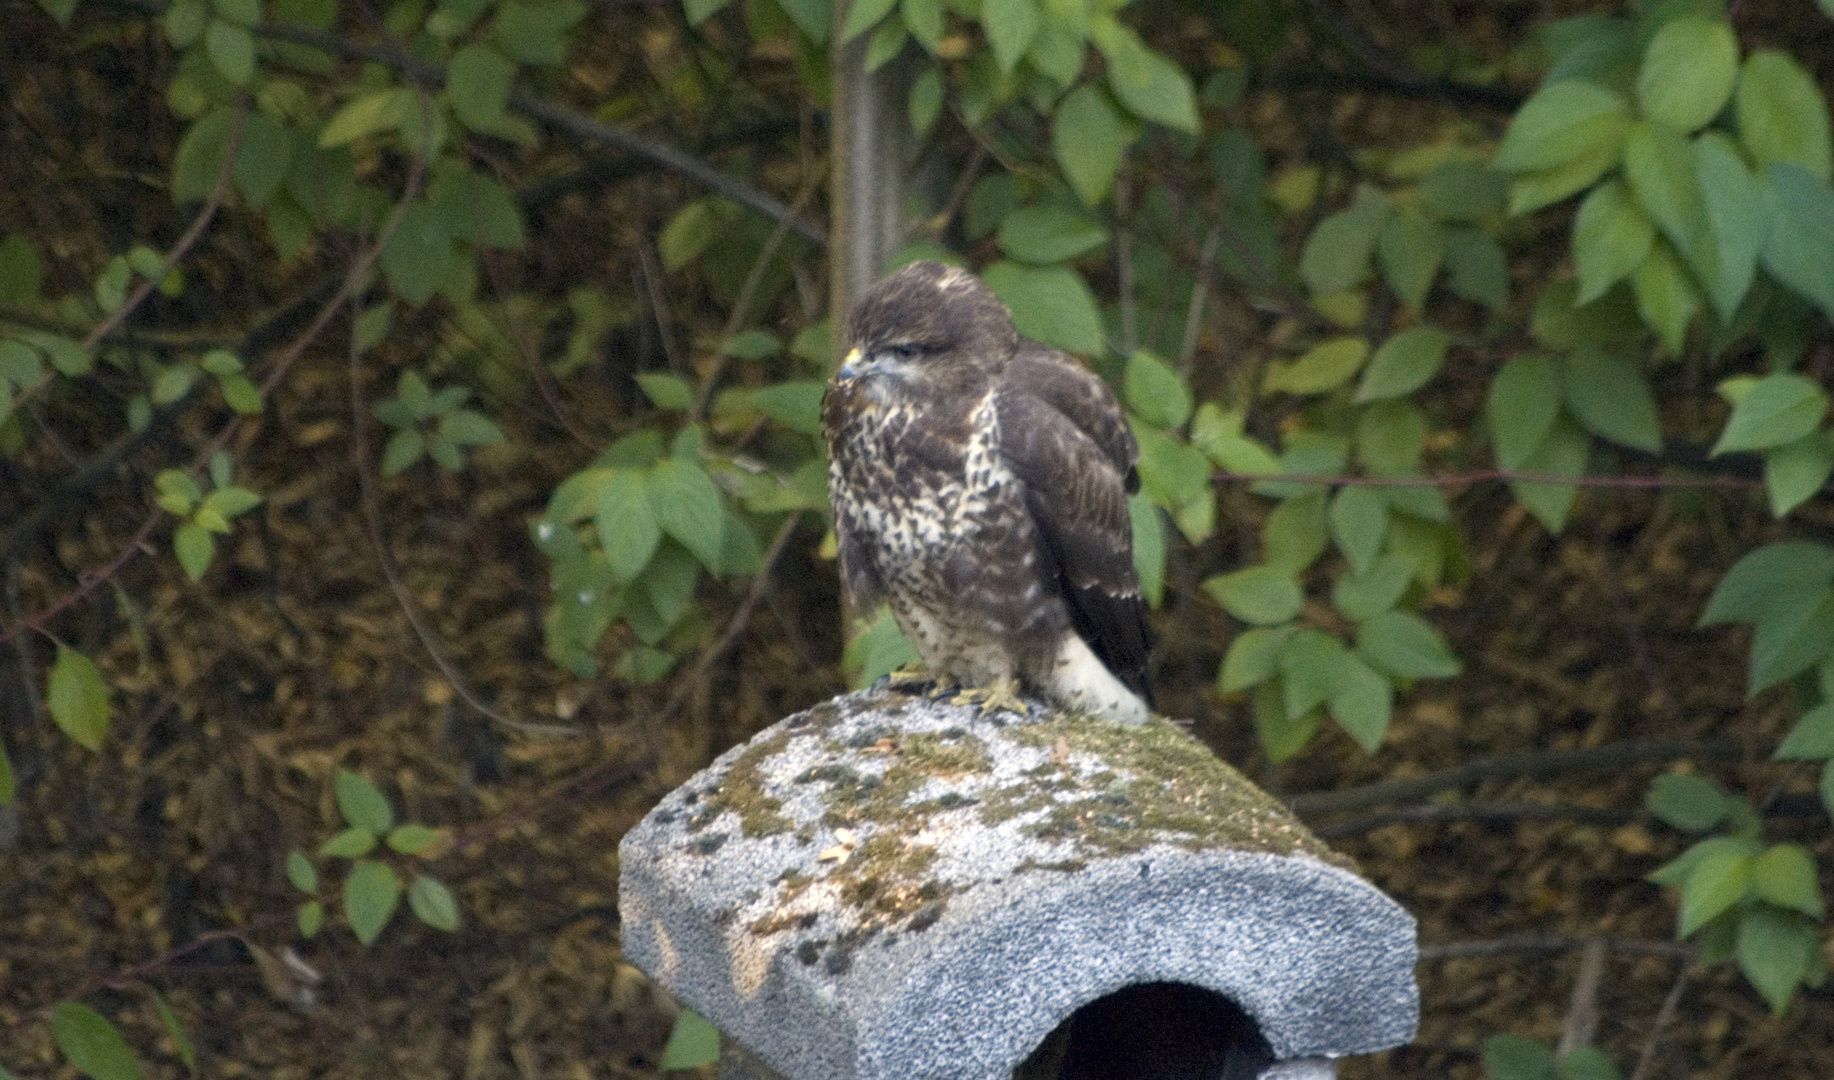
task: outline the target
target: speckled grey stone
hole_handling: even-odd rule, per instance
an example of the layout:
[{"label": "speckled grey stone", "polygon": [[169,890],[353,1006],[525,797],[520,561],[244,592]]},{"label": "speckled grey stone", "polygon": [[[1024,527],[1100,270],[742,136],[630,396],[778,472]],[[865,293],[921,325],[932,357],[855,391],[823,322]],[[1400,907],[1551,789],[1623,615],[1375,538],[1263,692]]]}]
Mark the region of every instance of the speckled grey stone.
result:
[{"label": "speckled grey stone", "polygon": [[1272,799],[1165,722],[1128,728],[1087,717],[1038,712],[1028,719],[871,690],[789,717],[721,758],[664,799],[620,846],[623,955],[791,1080],[1004,1079],[1059,1024],[1085,1004],[1134,984],[1174,981],[1213,990],[1245,1010],[1281,1062],[1368,1052],[1406,1042],[1417,1022],[1415,922]]}]

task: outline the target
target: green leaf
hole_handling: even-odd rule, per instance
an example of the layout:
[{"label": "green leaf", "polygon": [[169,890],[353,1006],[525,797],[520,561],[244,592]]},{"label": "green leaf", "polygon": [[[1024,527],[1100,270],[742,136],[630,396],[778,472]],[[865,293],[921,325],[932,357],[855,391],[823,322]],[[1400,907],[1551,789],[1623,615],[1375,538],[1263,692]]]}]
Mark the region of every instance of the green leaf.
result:
[{"label": "green leaf", "polygon": [[324,908],[321,902],[313,900],[301,904],[296,911],[296,924],[302,936],[308,938],[314,937],[322,927],[324,918]]},{"label": "green leaf", "polygon": [[1333,389],[1349,380],[1362,365],[1369,352],[1368,342],[1363,338],[1345,336],[1331,339],[1313,347],[1295,361],[1270,365],[1263,381],[1263,392],[1283,391],[1295,394],[1315,394]]},{"label": "green leaf", "polygon": [[363,827],[351,827],[343,830],[326,840],[317,851],[320,856],[353,859],[369,853],[376,847],[377,837],[375,833]]},{"label": "green leaf", "polygon": [[1474,222],[1503,208],[1508,188],[1507,177],[1484,165],[1466,161],[1446,161],[1438,165],[1419,182],[1420,206],[1430,217],[1442,222]]},{"label": "green leaf", "polygon": [[1545,85],[1517,110],[1491,162],[1495,168],[1515,173],[1549,170],[1581,160],[1605,148],[1615,152],[1629,123],[1629,105],[1620,95],[1595,84],[1575,79]]},{"label": "green leaf", "polygon": [[1438,328],[1422,326],[1409,329],[1392,336],[1377,349],[1356,391],[1355,400],[1359,403],[1404,396],[1424,385],[1437,372],[1445,357],[1451,339]]},{"label": "green leaf", "polygon": [[427,851],[443,839],[442,831],[417,823],[407,823],[390,830],[386,837],[386,844],[391,850],[408,855],[417,855]]},{"label": "green leaf", "polygon": [[[1521,466],[1525,471],[1564,476],[1578,476],[1583,474],[1589,447],[1587,438],[1576,426],[1563,420],[1555,424],[1542,444]],[[1559,532],[1577,494],[1578,488],[1572,484],[1520,481],[1511,481],[1510,488],[1517,498],[1551,532]]]},{"label": "green leaf", "polygon": [[286,863],[286,873],[291,884],[300,891],[310,894],[318,890],[318,878],[316,870],[306,856],[296,849],[289,852]]},{"label": "green leaf", "polygon": [[1557,1080],[1557,1064],[1554,1052],[1542,1043],[1514,1033],[1506,1033],[1489,1037],[1484,1043],[1482,1055],[1489,1080]]},{"label": "green leaf", "polygon": [[1618,354],[1583,347],[1575,350],[1560,363],[1565,403],[1575,418],[1592,434],[1653,454],[1659,452],[1662,446],[1656,403],[1645,376],[1633,362]]},{"label": "green leaf", "polygon": [[[1002,73],[1009,74],[1031,46],[1041,23],[1037,0],[982,0],[980,18],[988,44]],[[866,0],[855,0],[856,7]]]},{"label": "green leaf", "polygon": [[1415,210],[1403,208],[1389,215],[1378,236],[1378,254],[1384,275],[1398,298],[1417,311],[1422,308],[1433,280],[1437,274],[1443,257],[1443,246],[1440,228]]},{"label": "green leaf", "polygon": [[1614,178],[1601,184],[1582,202],[1574,220],[1572,245],[1579,288],[1577,302],[1583,304],[1599,297],[1614,283],[1633,272],[1647,257],[1655,235],[1654,225],[1632,198],[1628,188],[1619,180]]},{"label": "green leaf", "polygon": [[1314,490],[1282,500],[1269,514],[1262,529],[1262,557],[1264,565],[1294,579],[1312,564],[1325,549],[1328,541],[1326,494],[1323,490]]},{"label": "green leaf", "polygon": [[1092,85],[1085,84],[1071,91],[1058,105],[1052,120],[1052,152],[1072,188],[1085,204],[1094,206],[1106,196],[1120,165],[1124,151],[1135,135],[1134,127],[1120,115],[1102,92]]},{"label": "green leaf", "polygon": [[924,70],[911,85],[908,106],[910,124],[913,132],[920,137],[926,135],[940,114],[943,95],[943,86],[939,70],[933,66]]},{"label": "green leaf", "polygon": [[987,267],[981,277],[1011,311],[1015,326],[1022,335],[1074,353],[1096,356],[1105,352],[1106,342],[1096,300],[1081,276],[1067,266],[1033,267],[1002,259]]},{"label": "green leaf", "polygon": [[108,690],[95,663],[81,652],[59,643],[57,647],[57,657],[48,681],[47,708],[57,726],[80,745],[92,751],[99,750],[106,735],[110,719]]},{"label": "green leaf", "polygon": [[1371,569],[1386,537],[1388,522],[1388,505],[1382,493],[1371,487],[1350,486],[1340,489],[1331,500],[1328,514],[1332,537],[1354,573],[1365,573]]},{"label": "green leaf", "polygon": [[1354,655],[1340,652],[1337,667],[1333,674],[1333,689],[1327,705],[1332,716],[1360,747],[1371,754],[1379,749],[1392,716],[1394,689],[1392,684]]},{"label": "green leaf", "polygon": [[1693,845],[1680,856],[1648,875],[1647,879],[1656,884],[1679,888],[1684,885],[1697,865],[1711,855],[1728,853],[1743,859],[1753,857],[1759,852],[1758,842],[1749,838],[1721,835],[1707,838]]},{"label": "green leaf", "polygon": [[657,545],[662,542],[662,529],[651,507],[644,475],[635,469],[615,468],[600,491],[592,520],[598,529],[598,542],[605,552],[605,558],[617,581],[634,581],[657,552]]},{"label": "green leaf", "polygon": [[255,69],[253,38],[248,29],[219,19],[211,22],[207,27],[204,38],[207,54],[217,72],[233,86],[246,87],[253,78]]},{"label": "green leaf", "polygon": [[1815,954],[1821,946],[1816,927],[1800,917],[1761,906],[1742,913],[1737,932],[1737,957],[1740,970],[1780,1016],[1787,1009],[1796,988],[1815,967]]},{"label": "green leaf", "polygon": [[1648,256],[1633,274],[1632,281],[1638,311],[1644,322],[1657,331],[1667,352],[1673,356],[1679,356],[1684,346],[1687,329],[1700,305],[1700,298],[1687,273],[1668,244],[1660,240],[1653,245]]},{"label": "green leaf", "polygon": [[1296,715],[1288,715],[1284,705],[1284,690],[1278,678],[1261,684],[1252,695],[1253,714],[1257,736],[1270,760],[1277,763],[1290,757],[1304,747],[1316,732],[1321,721],[1320,711],[1315,708]]},{"label": "green leaf", "polygon": [[1762,266],[1790,289],[1816,304],[1834,319],[1834,191],[1794,162],[1780,162],[1769,165],[1766,174],[1768,184],[1760,187],[1769,202],[1769,220],[1775,223],[1759,255]]},{"label": "green leaf", "polygon": [[394,813],[387,798],[365,777],[348,769],[338,768],[334,777],[334,791],[337,804],[344,819],[351,826],[365,829],[377,835],[386,834],[394,825]]},{"label": "green leaf", "polygon": [[31,240],[19,233],[13,233],[0,240],[0,303],[23,304],[38,297],[43,281],[43,265]]},{"label": "green leaf", "polygon": [[456,445],[465,446],[495,444],[506,440],[506,435],[494,420],[475,410],[460,408],[442,415],[437,426],[439,435]]},{"label": "green leaf", "polygon": [[[1358,455],[1371,473],[1380,476],[1407,476],[1417,472],[1425,444],[1426,422],[1419,409],[1406,399],[1391,399],[1373,403],[1361,410],[1356,422],[1356,440]],[[1403,501],[1436,498],[1430,489],[1395,488],[1385,495],[1391,505],[1401,510]],[[1438,519],[1436,511],[1431,517]]]},{"label": "green leaf", "polygon": [[[263,111],[251,110],[245,117],[241,139],[233,172],[233,181],[250,205],[258,208],[265,207],[279,189],[291,167],[291,156],[294,143],[292,129]],[[214,174],[209,181],[214,186]]]},{"label": "green leaf", "polygon": [[[945,29],[945,19],[941,0],[900,0],[900,16],[912,35],[932,56],[937,52]],[[806,0],[810,3],[826,6],[826,0]],[[781,5],[787,0],[777,0]]]},{"label": "green leaf", "polygon": [[586,14],[587,8],[580,0],[538,0],[534,2],[518,2],[511,0],[500,7],[495,26],[495,41],[505,54],[518,63],[534,65],[555,65],[565,60],[565,34]]},{"label": "green leaf", "polygon": [[693,404],[694,390],[686,380],[676,374],[661,372],[646,372],[635,375],[636,381],[647,397],[659,408],[674,410],[686,410]]},{"label": "green leaf", "polygon": [[372,943],[389,921],[398,905],[401,887],[394,870],[387,865],[370,860],[359,860],[352,867],[342,889],[342,905],[345,917],[359,941],[366,946]]},{"label": "green leaf", "polygon": [[1677,938],[1686,938],[1707,922],[1727,910],[1744,896],[1748,884],[1751,856],[1728,850],[1713,850],[1696,862],[1682,887],[1682,900],[1678,917]]},{"label": "green leaf", "polygon": [[814,380],[802,380],[777,383],[760,389],[753,395],[754,404],[763,412],[791,430],[812,435],[820,434],[820,410],[825,384]]},{"label": "green leaf", "polygon": [[1729,797],[1711,779],[1692,773],[1670,773],[1656,777],[1646,794],[1645,805],[1658,819],[1675,828],[1691,832],[1703,832],[1724,821],[1729,811]]},{"label": "green leaf", "polygon": [[1762,244],[1771,230],[1767,204],[1754,177],[1746,167],[1733,143],[1721,133],[1709,130],[1695,139],[1695,172],[1705,208],[1716,260],[1710,273],[1702,273],[1710,297],[1723,322],[1732,320],[1752,284]]},{"label": "green leaf", "polygon": [[684,0],[684,12],[690,25],[697,26],[711,16],[729,5],[733,0]]},{"label": "green leaf", "polygon": [[1815,859],[1807,849],[1795,843],[1780,843],[1772,846],[1752,861],[1750,871],[1752,888],[1758,898],[1780,907],[1796,911],[1818,920],[1826,913],[1818,880]]},{"label": "green leaf", "polygon": [[670,219],[664,227],[658,239],[658,248],[666,271],[673,272],[695,259],[711,245],[717,236],[719,224],[712,199],[700,199],[685,204]]},{"label": "green leaf", "polygon": [[351,100],[334,113],[319,133],[317,145],[322,149],[345,145],[366,136],[398,128],[408,111],[419,109],[413,91],[403,88],[392,88],[369,92]]},{"label": "green leaf", "polygon": [[1300,277],[1314,294],[1339,292],[1358,285],[1367,275],[1371,258],[1390,212],[1390,204],[1385,197],[1368,187],[1359,187],[1352,205],[1321,220],[1306,241],[1299,265]]},{"label": "green leaf", "polygon": [[1118,23],[1110,16],[1098,16],[1092,23],[1091,38],[1106,56],[1108,82],[1118,100],[1136,116],[1193,135],[1198,133],[1200,125],[1196,109],[1195,93],[1189,77],[1179,65],[1146,46],[1132,30]]},{"label": "green leaf", "polygon": [[1511,215],[1520,215],[1560,201],[1590,186],[1620,161],[1623,148],[1621,137],[1589,147],[1581,154],[1564,164],[1552,168],[1519,174],[1511,182],[1507,212]]},{"label": "green leaf", "polygon": [[1659,229],[1691,263],[1711,240],[1703,196],[1696,178],[1693,145],[1675,129],[1641,120],[1631,125],[1624,143],[1624,174],[1633,195]]},{"label": "green leaf", "polygon": [[238,26],[250,26],[260,19],[260,0],[213,0],[212,6],[219,17]]},{"label": "green leaf", "polygon": [[1834,648],[1834,591],[1824,589],[1778,597],[1769,605],[1755,625],[1752,639],[1748,694],[1753,696],[1771,686],[1801,674],[1823,660]]},{"label": "green leaf", "polygon": [[1141,585],[1142,593],[1150,606],[1157,608],[1162,601],[1167,555],[1167,548],[1163,525],[1156,504],[1145,493],[1137,493],[1129,498],[1128,503],[1135,566]]},{"label": "green leaf", "polygon": [[418,462],[426,453],[425,439],[417,429],[406,428],[396,432],[386,444],[382,461],[382,471],[385,476],[394,476]]},{"label": "green leaf", "polygon": [[381,253],[379,264],[398,295],[412,305],[424,304],[453,272],[456,256],[453,240],[455,223],[439,210],[423,201],[416,201],[403,213],[400,224]]},{"label": "green leaf", "polygon": [[1776,50],[1755,50],[1744,61],[1736,92],[1735,111],[1740,140],[1760,168],[1778,162],[1793,162],[1818,181],[1827,182],[1834,167],[1834,154],[1831,150],[1829,108],[1824,95],[1812,76],[1790,54]]},{"label": "green leaf", "polygon": [[1209,578],[1201,586],[1230,614],[1252,625],[1272,626],[1289,621],[1297,615],[1303,602],[1303,595],[1298,584],[1292,576],[1269,566],[1256,566]]},{"label": "green leaf", "polygon": [[0,742],[0,806],[9,806],[14,803],[16,795],[16,781],[12,764],[3,742]]},{"label": "green leaf", "polygon": [[847,42],[880,22],[896,5],[896,0],[852,0],[849,9],[838,38],[840,42]]},{"label": "green leaf", "polygon": [[685,1009],[677,1015],[658,1066],[659,1070],[692,1069],[716,1062],[720,1054],[720,1032],[711,1023],[693,1011]]},{"label": "green leaf", "polygon": [[1448,678],[1456,675],[1463,669],[1459,661],[1432,626],[1413,612],[1391,609],[1372,616],[1359,624],[1356,634],[1356,650],[1358,655],[1378,671],[1399,678]]},{"label": "green leaf", "polygon": [[492,131],[504,117],[507,97],[517,66],[489,44],[475,43],[465,46],[454,54],[447,68],[446,93],[458,120],[474,130]]},{"label": "green leaf", "polygon": [[1798,440],[1816,429],[1825,417],[1829,402],[1828,395],[1815,382],[1791,373],[1775,373],[1757,380],[1735,405],[1720,438],[1711,452],[1712,456],[1743,450],[1758,450],[1781,446]]},{"label": "green leaf", "polygon": [[1349,652],[1336,637],[1306,626],[1295,631],[1281,654],[1279,687],[1284,711],[1288,716],[1300,716],[1327,702],[1336,690],[1350,657]]},{"label": "green leaf", "polygon": [[1506,307],[1509,302],[1509,275],[1504,252],[1495,237],[1481,229],[1473,227],[1457,227],[1444,229],[1444,260],[1448,275],[1447,288],[1457,296],[1496,309]]},{"label": "green leaf", "polygon": [[66,1058],[81,1073],[96,1080],[139,1080],[141,1073],[137,1059],[115,1026],[95,1010],[75,1001],[62,1001],[51,1007],[48,1018],[55,1042]]},{"label": "green leaf", "polygon": [[1602,1050],[1593,1046],[1577,1046],[1570,1050],[1560,1059],[1557,1072],[1559,1080],[1622,1080],[1622,1075],[1615,1061]]},{"label": "green leaf", "polygon": [[1496,450],[1496,458],[1505,469],[1520,469],[1546,441],[1558,415],[1561,397],[1557,366],[1554,360],[1546,356],[1530,355],[1513,358],[1493,378],[1488,395],[1486,413]]},{"label": "green leaf", "polygon": [[1834,758],[1834,702],[1825,702],[1801,716],[1773,755],[1774,760],[1818,760]]},{"label": "green leaf", "polygon": [[1292,624],[1276,627],[1253,627],[1236,636],[1227,650],[1218,675],[1218,691],[1227,694],[1250,688],[1260,684],[1275,675],[1282,650],[1296,628]]},{"label": "green leaf", "polygon": [[1154,354],[1138,350],[1128,361],[1124,378],[1124,389],[1128,404],[1140,418],[1163,429],[1181,426],[1189,416],[1192,408],[1191,395],[1182,378]]},{"label": "green leaf", "polygon": [[721,557],[725,516],[719,489],[705,471],[695,462],[672,457],[658,462],[649,473],[646,488],[655,521],[665,533],[683,545],[712,573],[722,573]]},{"label": "green leaf", "polygon": [[182,1062],[194,1077],[198,1074],[197,1056],[194,1044],[179,1018],[163,996],[156,991],[152,991],[151,996],[162,1026],[172,1040]]},{"label": "green leaf", "polygon": [[409,903],[411,911],[423,923],[433,928],[450,932],[457,930],[461,921],[457,901],[446,885],[437,879],[424,873],[415,876],[409,891]]},{"label": "green leaf", "polygon": [[1353,621],[1365,621],[1393,608],[1403,595],[1412,579],[1412,566],[1409,561],[1394,554],[1385,554],[1378,558],[1367,572],[1360,574],[1352,572],[1341,575],[1332,588],[1332,605],[1344,617]]},{"label": "green leaf", "polygon": [[1771,450],[1765,457],[1764,476],[1766,489],[1774,517],[1781,517],[1820,491],[1834,471],[1834,450],[1827,431],[1815,430],[1792,443]]},{"label": "green leaf", "polygon": [[1061,262],[1076,258],[1100,247],[1109,241],[1109,231],[1082,215],[1056,204],[1043,203],[1016,210],[1002,221],[999,231],[999,245],[1006,254],[1022,262],[1044,264]]},{"label": "green leaf", "polygon": [[842,667],[853,673],[852,684],[855,689],[863,688],[902,665],[917,662],[916,652],[902,635],[889,609],[881,607],[871,625],[851,638],[843,652]]},{"label": "green leaf", "polygon": [[1738,73],[1739,48],[1731,27],[1725,21],[1689,15],[1673,19],[1662,26],[1650,41],[1637,81],[1638,100],[1643,116],[1685,132],[1701,127],[1714,118],[1726,104]]}]

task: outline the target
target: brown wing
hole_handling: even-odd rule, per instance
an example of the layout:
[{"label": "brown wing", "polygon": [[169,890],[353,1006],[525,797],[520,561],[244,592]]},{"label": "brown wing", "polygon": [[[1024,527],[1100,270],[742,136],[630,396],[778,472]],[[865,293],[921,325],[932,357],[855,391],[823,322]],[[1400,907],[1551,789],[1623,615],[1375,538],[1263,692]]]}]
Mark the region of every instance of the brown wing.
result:
[{"label": "brown wing", "polygon": [[1138,483],[1132,468],[1138,451],[1116,400],[1103,382],[1067,357],[1033,345],[1006,368],[998,401],[1002,455],[1024,485],[1026,506],[1040,536],[1044,555],[1070,614],[1072,627],[1118,679],[1150,702],[1146,670],[1152,640],[1133,560],[1127,493]]}]

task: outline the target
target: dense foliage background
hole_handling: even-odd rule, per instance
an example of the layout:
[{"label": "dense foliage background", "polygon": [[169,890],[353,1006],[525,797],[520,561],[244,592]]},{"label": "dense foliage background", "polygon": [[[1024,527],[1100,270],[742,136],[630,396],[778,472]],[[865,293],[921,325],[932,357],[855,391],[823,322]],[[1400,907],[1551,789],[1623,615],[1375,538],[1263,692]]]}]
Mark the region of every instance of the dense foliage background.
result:
[{"label": "dense foliage background", "polygon": [[1158,705],[1290,803],[1422,918],[1424,1019],[1416,1045],[1342,1065],[1345,1076],[1827,1075],[1834,1067],[1824,889],[1834,857],[1834,526],[1827,386],[1834,357],[1834,164],[1826,93],[1834,75],[1834,9],[1800,0],[1537,6],[1482,2],[967,0],[413,0],[0,0],[0,564],[0,1031],[0,1075],[643,1075],[704,1057],[706,1034],[616,956],[616,840],[660,793],[766,723],[883,672],[909,654],[884,617],[842,633],[815,411],[832,356],[841,244],[863,234],[841,195],[869,183],[894,225],[866,249],[884,267],[931,255],[980,271],[1028,334],[1083,355],[1122,392],[1143,448],[1135,546],[1161,635]]}]

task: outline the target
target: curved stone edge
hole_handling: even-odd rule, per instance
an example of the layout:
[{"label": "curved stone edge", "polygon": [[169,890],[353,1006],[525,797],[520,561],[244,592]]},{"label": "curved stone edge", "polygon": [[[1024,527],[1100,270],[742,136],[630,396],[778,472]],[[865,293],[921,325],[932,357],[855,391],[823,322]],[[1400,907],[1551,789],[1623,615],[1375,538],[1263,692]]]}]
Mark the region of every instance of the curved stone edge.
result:
[{"label": "curved stone edge", "polygon": [[1365,1053],[1404,1043],[1412,1037],[1418,1019],[1415,926],[1412,916],[1371,885],[1348,872],[1302,856],[1159,848],[1091,865],[1060,880],[984,892],[954,906],[928,934],[858,956],[855,977],[877,986],[859,997],[876,1006],[859,1014],[859,1077],[1006,1077],[1058,1023],[1082,1005],[1130,985],[1164,980],[1203,987],[1230,999],[1255,1021],[1278,1059]]}]

